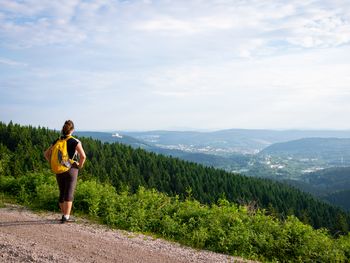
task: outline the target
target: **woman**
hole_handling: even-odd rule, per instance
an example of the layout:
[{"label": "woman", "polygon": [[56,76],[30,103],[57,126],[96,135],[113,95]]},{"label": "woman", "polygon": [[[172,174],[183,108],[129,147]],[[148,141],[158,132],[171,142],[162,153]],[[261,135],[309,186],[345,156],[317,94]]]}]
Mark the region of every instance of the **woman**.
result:
[{"label": "woman", "polygon": [[[59,188],[59,204],[62,214],[61,222],[64,223],[68,221],[74,221],[70,218],[70,214],[74,197],[74,193],[77,181],[78,171],[83,167],[86,157],[84,150],[80,141],[73,137],[71,137],[74,130],[74,124],[71,120],[67,120],[64,124],[62,131],[62,135],[60,138],[61,140],[67,139],[67,148],[69,159],[73,160],[74,157],[77,153],[79,156],[79,162],[75,161],[72,164],[69,170],[63,173],[56,174],[56,178]],[[59,139],[56,139],[53,143],[44,153],[46,160],[50,162],[51,159],[52,149],[55,144]]]}]

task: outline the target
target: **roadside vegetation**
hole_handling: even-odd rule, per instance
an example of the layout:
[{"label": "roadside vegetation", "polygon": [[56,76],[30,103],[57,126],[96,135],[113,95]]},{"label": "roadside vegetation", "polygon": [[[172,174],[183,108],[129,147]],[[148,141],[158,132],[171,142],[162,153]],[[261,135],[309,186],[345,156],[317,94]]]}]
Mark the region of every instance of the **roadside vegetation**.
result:
[{"label": "roadside vegetation", "polygon": [[[136,193],[140,186],[150,189],[155,189],[170,196],[178,196],[182,201],[187,194],[187,189],[192,189],[193,198],[204,204],[215,204],[222,197],[233,203],[244,205],[254,202],[260,209],[265,209],[271,214],[283,220],[289,216],[293,215],[303,222],[310,225],[316,229],[325,228],[329,229],[332,234],[347,233],[350,225],[350,214],[339,208],[318,200],[312,196],[294,188],[271,180],[256,178],[252,178],[197,164],[145,151],[141,149],[134,149],[126,145],[114,143],[110,144],[88,138],[80,138],[84,146],[88,160],[83,170],[79,174],[80,178],[110,184],[115,187],[118,191],[127,185],[132,193]],[[50,168],[43,156],[43,152],[53,141],[59,137],[59,133],[45,128],[18,125],[11,122],[7,124],[0,122],[0,175],[20,177],[29,172],[41,172]]]},{"label": "roadside vegetation", "polygon": [[[350,237],[349,232],[350,214],[338,208],[317,200],[310,195],[285,185],[264,179],[251,178],[196,164],[136,149],[120,144],[110,144],[88,138],[81,138],[88,157],[86,165],[80,174],[73,207],[75,215],[86,215],[110,227],[151,234],[200,249],[204,249],[265,262],[350,262]],[[55,178],[43,156],[43,151],[59,136],[58,132],[44,128],[18,125],[11,122],[7,125],[0,122],[0,206],[11,200],[34,209],[58,211],[58,189]]]},{"label": "roadside vegetation", "polygon": [[[224,199],[219,199],[217,203],[209,205],[202,204],[192,198],[190,190],[185,200],[180,200],[179,196],[171,197],[153,189],[147,190],[141,186],[134,194],[127,189],[117,191],[112,185],[105,183],[100,183],[92,179],[79,181],[75,197],[74,208],[75,213],[86,214],[111,227],[145,233],[149,233],[193,247],[251,259],[256,259],[265,262],[350,262],[350,234],[335,238],[325,229],[314,230],[311,226],[303,224],[294,216],[289,216],[284,221],[268,214],[264,211],[247,206],[239,206]],[[4,194],[10,196],[19,203],[35,209],[58,211],[57,200],[58,192],[54,176],[49,172],[39,172],[37,173],[29,173],[20,177],[6,176],[0,176],[0,191]]]}]

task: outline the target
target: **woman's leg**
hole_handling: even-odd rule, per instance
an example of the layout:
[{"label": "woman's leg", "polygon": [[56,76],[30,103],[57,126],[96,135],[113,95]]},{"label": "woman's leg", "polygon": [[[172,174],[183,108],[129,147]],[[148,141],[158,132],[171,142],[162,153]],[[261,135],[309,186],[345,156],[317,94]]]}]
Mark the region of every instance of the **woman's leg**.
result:
[{"label": "woman's leg", "polygon": [[63,204],[63,212],[64,210],[63,214],[66,216],[69,216],[71,212],[72,204],[74,202],[70,201],[65,201]]},{"label": "woman's leg", "polygon": [[65,181],[64,174],[58,174],[57,173],[56,178],[58,184],[59,190],[59,206],[61,210],[61,211],[64,215],[64,201],[65,185]]},{"label": "woman's leg", "polygon": [[67,174],[66,185],[64,200],[63,209],[64,215],[69,216],[71,212],[72,205],[74,197],[74,194],[76,186],[77,181],[78,173],[79,170],[76,168],[71,168]]},{"label": "woman's leg", "polygon": [[59,202],[59,206],[62,214],[64,214],[64,202]]}]

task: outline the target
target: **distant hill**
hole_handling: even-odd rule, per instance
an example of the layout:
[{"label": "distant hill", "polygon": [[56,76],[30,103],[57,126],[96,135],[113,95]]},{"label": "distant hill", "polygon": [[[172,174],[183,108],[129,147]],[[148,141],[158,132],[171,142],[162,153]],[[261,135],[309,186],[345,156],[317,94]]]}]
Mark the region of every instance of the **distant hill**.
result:
[{"label": "distant hill", "polygon": [[76,135],[88,138],[91,138],[99,140],[103,142],[114,143],[120,143],[128,145],[134,148],[139,148],[156,153],[179,158],[183,160],[194,162],[208,166],[225,169],[230,171],[233,170],[239,170],[248,165],[250,158],[244,155],[238,154],[232,154],[231,156],[227,157],[217,155],[200,153],[194,153],[188,152],[181,150],[175,149],[163,148],[155,146],[152,142],[145,142],[140,139],[137,139],[130,136],[126,135],[122,132],[118,133],[98,132],[94,132],[85,131],[81,132],[75,132]]},{"label": "distant hill", "polygon": [[346,210],[350,210],[350,167],[337,167],[325,169],[315,172],[305,174],[300,177],[300,180],[284,180],[284,182],[300,189],[303,191],[308,192],[321,199],[325,200],[334,205],[339,206]]},{"label": "distant hill", "polygon": [[[215,132],[200,132],[186,131],[182,132],[170,131],[126,132],[107,133],[103,132],[77,132],[81,136],[89,137],[106,142],[117,142],[129,145],[135,148],[141,148],[153,152],[222,169],[229,171],[242,172],[250,176],[265,177],[281,180],[301,177],[301,173],[329,167],[350,165],[349,144],[350,139],[344,138],[307,138],[269,145],[258,154],[251,154],[259,150],[253,147],[260,147],[273,141],[287,139],[292,137],[316,135],[329,136],[333,135],[348,136],[348,132],[328,131],[281,131],[259,130],[225,130]],[[266,155],[273,155],[273,160],[266,159]],[[274,167],[284,167],[282,170]]]},{"label": "distant hill", "polygon": [[318,191],[326,191],[327,193],[339,191],[344,190],[350,190],[350,167],[338,167],[334,168],[330,168],[311,173],[306,174],[302,176],[302,180],[310,185],[314,188],[318,189]]},{"label": "distant hill", "polygon": [[343,208],[348,211],[350,211],[350,189],[348,190],[346,190],[332,193],[325,196],[324,199],[330,202],[331,204],[339,206]]},{"label": "distant hill", "polygon": [[[113,133],[99,132],[78,132],[77,135],[92,138],[111,143],[116,142],[129,145],[135,148],[141,148],[151,152],[179,158],[183,160],[194,162],[210,167],[214,167],[224,169],[228,171],[240,171],[251,176],[266,177],[284,181],[302,190],[313,194],[333,204],[339,205],[345,209],[348,207],[341,204],[348,202],[341,199],[345,196],[336,192],[350,189],[350,167],[340,167],[325,169],[311,173],[302,174],[301,171],[305,167],[321,164],[328,166],[347,165],[350,158],[350,139],[344,138],[307,138],[281,143],[277,143],[267,147],[259,153],[256,157],[267,155],[272,155],[279,159],[281,158],[286,160],[290,157],[295,158],[286,162],[291,167],[301,165],[299,171],[290,169],[275,171],[256,161],[256,159],[253,166],[248,164],[254,160],[254,156],[234,153],[225,156],[215,154],[196,152],[196,147],[191,144],[191,148],[186,148],[186,144],[180,144],[179,147],[166,147],[171,146],[179,140],[183,143],[189,143],[191,138],[198,138],[193,142],[198,144],[203,134],[196,132],[176,132],[158,131],[154,132],[148,132],[141,136],[132,133],[124,134],[124,132]],[[239,132],[260,137],[263,133],[268,138],[268,131],[230,130],[210,133],[210,137],[219,134],[218,138],[222,138],[234,134],[236,135],[235,139],[238,140]],[[219,146],[213,142],[224,142],[217,139],[211,142],[213,148]],[[298,178],[298,180],[287,180],[288,177]],[[200,145],[197,149],[204,148],[208,146]],[[159,144],[159,142],[168,143],[168,145]],[[138,136],[138,139],[129,135]],[[288,175],[293,172],[295,175]],[[285,139],[291,134],[287,134]],[[331,135],[325,133],[322,135]],[[311,161],[317,159],[317,162]],[[295,134],[303,134],[300,132]],[[241,140],[245,140],[242,136]]]},{"label": "distant hill", "polygon": [[283,157],[288,157],[312,159],[312,158],[325,160],[328,164],[335,165],[343,166],[350,163],[350,138],[305,138],[297,140],[274,144],[266,148],[259,153],[262,155],[273,155]]},{"label": "distant hill", "polygon": [[90,138],[97,139],[103,142],[114,143],[121,143],[129,145],[135,148],[142,148],[144,149],[151,148],[151,146],[144,142],[127,135],[116,133],[101,132],[83,131],[76,131],[74,134],[78,136]]},{"label": "distant hill", "polygon": [[210,153],[218,155],[228,155],[232,153],[255,153],[275,143],[284,142],[306,138],[316,137],[323,138],[328,138],[332,137],[337,138],[350,138],[350,131],[318,131],[286,130],[282,131],[270,130],[265,130],[233,129],[210,132],[178,131],[157,131],[135,132],[120,132],[125,134],[163,148],[166,147],[174,147],[186,149],[189,151],[193,151],[205,153]]}]

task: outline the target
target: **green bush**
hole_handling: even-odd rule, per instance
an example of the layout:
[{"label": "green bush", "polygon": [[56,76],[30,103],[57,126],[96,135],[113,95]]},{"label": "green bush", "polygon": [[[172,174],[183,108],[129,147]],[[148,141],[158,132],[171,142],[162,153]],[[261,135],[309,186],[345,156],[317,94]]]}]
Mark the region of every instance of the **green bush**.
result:
[{"label": "green bush", "polygon": [[102,222],[108,225],[113,225],[116,220],[117,214],[116,216],[115,210],[117,198],[117,194],[115,189],[113,186],[109,185],[103,185],[102,188],[102,192],[100,198],[98,211],[98,215],[102,220]]},{"label": "green bush", "polygon": [[44,183],[46,184],[41,184],[36,187],[36,196],[34,200],[34,206],[35,206],[42,209],[46,209],[52,211],[59,211],[58,200],[59,191],[57,186],[52,184]]},{"label": "green bush", "polygon": [[1,208],[5,207],[4,196],[4,194],[2,193],[0,193],[0,208]]},{"label": "green bush", "polygon": [[[253,211],[249,208],[231,203],[224,199],[219,200],[217,204],[210,205],[204,205],[190,197],[181,202],[178,197],[170,197],[154,190],[150,190],[140,187],[134,195],[128,189],[118,192],[110,184],[102,184],[95,181],[85,181],[79,180],[76,191],[74,205],[74,210],[99,218],[102,222],[111,226],[128,230],[152,233],[196,248],[201,248],[237,256],[271,262],[350,262],[350,234],[335,239],[330,236],[329,232],[323,229],[315,230],[310,226],[302,223],[296,217],[292,216],[283,221],[268,215],[262,210]],[[11,194],[20,202],[44,209],[57,211],[58,189],[54,175],[37,173],[18,177],[0,176],[0,191],[6,194]]]},{"label": "green bush", "polygon": [[84,213],[94,216],[98,216],[99,211],[99,207],[102,195],[104,189],[103,185],[100,184],[95,181],[80,181],[77,185],[77,190],[76,188],[74,207],[75,209]]},{"label": "green bush", "polygon": [[344,255],[346,259],[350,260],[350,233],[347,234],[347,235],[339,237],[336,241],[336,246],[345,253],[344,254]]},{"label": "green bush", "polygon": [[15,178],[11,176],[0,176],[0,188],[1,192],[7,193],[13,195],[15,195],[19,193],[20,186],[18,180]]},{"label": "green bush", "polygon": [[[11,176],[0,176],[0,190],[5,193],[9,194],[15,197],[17,201],[23,204],[35,207],[37,206],[37,201],[38,189],[40,189],[40,201],[42,201],[45,195],[50,195],[54,188],[55,182],[55,178],[52,174],[48,173],[32,173],[27,175],[16,178]],[[41,189],[40,187],[45,184],[51,185],[50,189]],[[46,205],[40,206],[39,203],[38,207],[49,209]],[[56,202],[58,199],[56,196]]]}]

